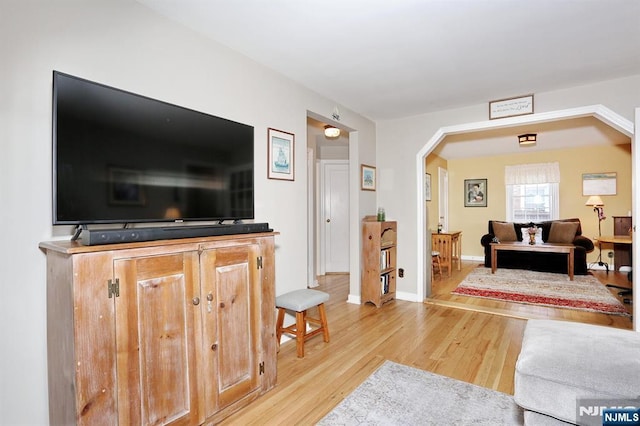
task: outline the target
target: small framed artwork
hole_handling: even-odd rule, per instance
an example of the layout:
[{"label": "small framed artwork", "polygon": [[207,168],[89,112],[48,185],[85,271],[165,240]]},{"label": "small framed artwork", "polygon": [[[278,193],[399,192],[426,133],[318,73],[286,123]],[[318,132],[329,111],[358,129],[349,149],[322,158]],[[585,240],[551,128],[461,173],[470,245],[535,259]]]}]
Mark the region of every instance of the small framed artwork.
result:
[{"label": "small framed artwork", "polygon": [[361,164],[361,189],[363,190],[376,191],[376,168],[372,166]]},{"label": "small framed artwork", "polygon": [[425,184],[424,182],[425,188],[425,200],[427,201],[431,201],[431,176],[429,173],[425,173]]},{"label": "small framed artwork", "polygon": [[295,134],[271,128],[268,128],[268,178],[273,179],[294,181],[294,152]]},{"label": "small framed artwork", "polygon": [[497,100],[489,101],[489,118],[494,119],[525,115],[534,113],[534,94],[524,96]]},{"label": "small framed artwork", "polygon": [[600,195],[617,195],[617,190],[616,186],[617,180],[617,176],[616,172],[607,172],[603,173],[586,173],[582,174],[582,180],[583,196]]},{"label": "small framed artwork", "polygon": [[487,207],[487,179],[464,179],[464,207]]},{"label": "small framed artwork", "polygon": [[143,206],[145,203],[145,195],[141,183],[142,174],[139,170],[115,167],[108,167],[109,197],[109,203],[115,205],[120,205]]}]

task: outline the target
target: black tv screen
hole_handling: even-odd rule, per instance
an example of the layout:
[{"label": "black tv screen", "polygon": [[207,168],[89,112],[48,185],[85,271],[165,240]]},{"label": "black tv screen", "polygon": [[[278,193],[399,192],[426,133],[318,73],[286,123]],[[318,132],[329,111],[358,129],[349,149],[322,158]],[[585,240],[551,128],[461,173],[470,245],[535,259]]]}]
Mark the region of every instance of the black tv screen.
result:
[{"label": "black tv screen", "polygon": [[59,72],[53,72],[53,225],[73,224],[117,223],[254,219],[254,128],[250,126],[131,93]]}]

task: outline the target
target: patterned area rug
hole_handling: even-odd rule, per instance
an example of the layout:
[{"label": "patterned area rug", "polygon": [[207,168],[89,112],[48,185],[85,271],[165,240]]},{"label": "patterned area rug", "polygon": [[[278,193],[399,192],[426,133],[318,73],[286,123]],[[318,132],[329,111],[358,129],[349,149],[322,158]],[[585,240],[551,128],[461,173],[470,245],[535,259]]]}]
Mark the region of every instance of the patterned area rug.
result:
[{"label": "patterned area rug", "polygon": [[487,298],[537,305],[572,309],[609,314],[629,316],[625,307],[611,292],[592,275],[576,275],[571,282],[567,274],[562,274],[513,269],[497,269],[495,274],[491,274],[491,268],[479,266],[466,277],[452,293],[458,295]]},{"label": "patterned area rug", "polygon": [[324,426],[335,425],[490,425],[523,425],[522,411],[514,402],[512,396],[429,372],[391,362],[386,360],[383,365],[370,376],[335,408],[317,424]]}]

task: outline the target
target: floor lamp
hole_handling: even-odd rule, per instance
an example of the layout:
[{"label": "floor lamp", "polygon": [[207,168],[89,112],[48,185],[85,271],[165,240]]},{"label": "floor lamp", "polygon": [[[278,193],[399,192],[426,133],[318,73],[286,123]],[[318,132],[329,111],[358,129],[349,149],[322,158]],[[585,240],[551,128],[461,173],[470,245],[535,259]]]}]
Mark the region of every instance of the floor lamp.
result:
[{"label": "floor lamp", "polygon": [[[598,219],[598,237],[601,238],[601,223],[606,217],[604,214],[604,204],[600,196],[596,195],[591,195],[585,204],[587,206],[592,206],[594,211],[597,215]],[[599,266],[604,266],[608,274],[608,270],[608,263],[602,262],[602,254],[600,241],[598,240],[599,255],[597,262]]]}]

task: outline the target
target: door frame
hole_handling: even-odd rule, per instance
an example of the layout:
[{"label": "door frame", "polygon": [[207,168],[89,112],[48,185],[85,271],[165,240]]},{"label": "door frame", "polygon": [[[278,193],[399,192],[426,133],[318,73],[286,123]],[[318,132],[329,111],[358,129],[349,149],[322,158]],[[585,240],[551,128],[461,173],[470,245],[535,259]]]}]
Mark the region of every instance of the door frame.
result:
[{"label": "door frame", "polygon": [[[636,133],[634,132],[632,139],[632,220],[637,217],[636,215],[640,210],[640,198],[636,194],[638,187],[638,168],[640,165],[640,149],[638,149],[638,138]],[[638,306],[639,299],[637,295],[638,291],[636,283],[638,278],[635,272],[636,279],[631,281],[633,292],[632,298],[633,320],[633,329],[640,332],[640,320],[637,315],[640,315],[640,309]],[[639,265],[640,257],[640,244],[633,244],[631,253],[632,259],[632,265]],[[635,129],[640,129],[640,107],[635,108]],[[636,238],[636,226],[632,222],[632,240]]]},{"label": "door frame", "polygon": [[307,148],[307,245],[307,287],[313,288],[318,286],[317,276],[316,272],[317,268],[316,255],[316,244],[314,236],[316,227],[313,225],[315,222],[315,193],[314,189],[317,181],[315,176],[316,172],[314,165],[314,152],[312,148]]},{"label": "door frame", "polygon": [[448,216],[449,204],[448,189],[449,191],[448,178],[448,170],[442,167],[438,167],[438,215],[439,219],[442,218],[442,222],[443,228],[446,232],[449,228],[449,220]]}]

